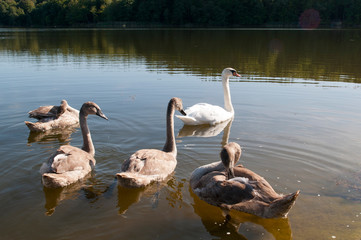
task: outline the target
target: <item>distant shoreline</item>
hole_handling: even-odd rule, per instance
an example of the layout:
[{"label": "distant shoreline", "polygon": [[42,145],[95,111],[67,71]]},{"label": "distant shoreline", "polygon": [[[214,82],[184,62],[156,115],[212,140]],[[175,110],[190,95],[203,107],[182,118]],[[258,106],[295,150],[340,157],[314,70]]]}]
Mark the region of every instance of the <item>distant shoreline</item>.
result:
[{"label": "distant shoreline", "polygon": [[356,30],[361,29],[361,25],[352,27],[348,26],[342,26],[342,23],[336,22],[329,25],[320,25],[316,27],[300,27],[299,24],[284,24],[272,23],[260,25],[248,26],[243,25],[225,26],[210,26],[191,24],[177,25],[173,25],[158,23],[127,22],[97,22],[99,23],[79,24],[75,24],[71,26],[62,25],[54,26],[44,26],[40,25],[26,26],[14,26],[0,25],[0,28],[23,28],[34,29],[38,28],[45,29],[89,29],[93,28],[106,29],[167,29],[228,29],[262,29],[266,30],[271,29],[281,29],[304,30],[345,30]]}]

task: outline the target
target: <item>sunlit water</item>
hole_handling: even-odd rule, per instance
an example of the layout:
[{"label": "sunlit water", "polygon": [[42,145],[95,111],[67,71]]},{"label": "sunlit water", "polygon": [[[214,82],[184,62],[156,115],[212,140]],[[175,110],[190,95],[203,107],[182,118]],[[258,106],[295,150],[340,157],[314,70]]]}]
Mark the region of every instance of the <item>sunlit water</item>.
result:
[{"label": "sunlit water", "polygon": [[[3,29],[0,33],[0,148],[1,152],[0,185],[0,239],[234,239],[361,239],[361,126],[360,63],[361,35],[358,31],[197,30],[133,30],[129,31],[109,30],[21,30]],[[231,222],[225,222],[221,210],[200,200],[190,191],[188,182],[191,172],[199,166],[219,160],[219,151],[226,141],[235,141],[244,148],[240,162],[268,180],[278,193],[289,193],[301,189],[301,194],[287,219],[264,219],[246,214],[232,212]],[[243,77],[237,79],[232,77],[230,86],[235,114],[234,122],[218,129],[198,128],[185,128],[179,119],[175,119],[175,132],[177,136],[178,164],[175,172],[169,181],[138,190],[119,187],[114,178],[123,160],[140,148],[162,148],[165,141],[165,112],[169,98],[182,97],[185,108],[201,101],[223,106],[223,95],[220,75],[223,67],[235,67]],[[83,181],[64,189],[43,189],[39,171],[40,166],[60,145],[69,144],[80,147],[82,143],[81,133],[78,128],[43,134],[30,133],[24,123],[27,119],[27,112],[41,105],[58,105],[63,98],[72,106],[79,109],[82,103],[90,100],[96,102],[108,117],[109,122],[90,115],[89,125],[96,150],[97,164],[93,173]],[[212,131],[214,136],[202,137],[189,134],[207,135]]]}]

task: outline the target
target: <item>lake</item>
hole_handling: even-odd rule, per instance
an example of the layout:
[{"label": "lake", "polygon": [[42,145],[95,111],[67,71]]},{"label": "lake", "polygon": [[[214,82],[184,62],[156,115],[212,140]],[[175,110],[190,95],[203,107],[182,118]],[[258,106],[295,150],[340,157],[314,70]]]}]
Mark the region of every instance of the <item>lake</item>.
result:
[{"label": "lake", "polygon": [[[0,29],[0,149],[1,153],[0,184],[0,225],[1,239],[275,239],[361,239],[361,66],[361,30],[312,30],[205,29],[189,30],[185,29],[137,30],[111,29]],[[225,142],[237,142],[244,148],[240,163],[264,177],[277,192],[285,194],[302,190],[287,219],[263,219],[249,214],[232,212],[230,221],[226,222],[221,210],[202,201],[191,192],[189,185],[190,173],[197,167],[220,160],[219,153]],[[144,148],[162,149],[165,141],[165,114],[168,101],[173,97],[182,97],[184,108],[202,102],[223,106],[221,72],[226,67],[234,67],[243,77],[231,78],[230,87],[235,116],[233,122],[213,129],[203,126],[196,128],[184,127],[180,119],[175,119],[175,130],[178,152],[176,169],[169,181],[152,185],[143,189],[129,189],[118,186],[115,176],[124,160],[137,150]],[[40,167],[59,146],[67,144],[82,147],[80,128],[42,133],[31,133],[23,122],[29,120],[27,112],[43,105],[59,105],[63,98],[73,107],[79,109],[85,101],[95,101],[110,121],[91,116],[88,121],[96,151],[97,164],[91,175],[78,183],[62,189],[45,189],[41,182]]]}]

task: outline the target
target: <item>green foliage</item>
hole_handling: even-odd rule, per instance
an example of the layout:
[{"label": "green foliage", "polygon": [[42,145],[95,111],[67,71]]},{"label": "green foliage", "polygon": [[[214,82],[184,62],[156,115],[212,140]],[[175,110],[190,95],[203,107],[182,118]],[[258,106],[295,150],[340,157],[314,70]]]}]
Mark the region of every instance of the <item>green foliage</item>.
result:
[{"label": "green foliage", "polygon": [[[154,23],[178,26],[186,25],[191,26],[264,26],[268,25],[279,26],[298,26],[300,19],[314,26],[320,25],[329,26],[336,23],[342,23],[342,26],[361,26],[361,0],[326,0],[322,1],[316,0],[0,0],[0,25],[5,26],[63,26],[94,25],[100,22],[129,22]],[[311,8],[312,12],[303,13]]]}]

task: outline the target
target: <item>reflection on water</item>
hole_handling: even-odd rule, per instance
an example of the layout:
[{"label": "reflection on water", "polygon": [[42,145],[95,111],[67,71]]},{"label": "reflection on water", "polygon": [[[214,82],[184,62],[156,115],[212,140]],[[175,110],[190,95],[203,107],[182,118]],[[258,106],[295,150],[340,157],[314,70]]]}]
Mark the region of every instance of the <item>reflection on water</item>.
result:
[{"label": "reflection on water", "polygon": [[105,62],[110,61],[115,63],[119,61],[124,63],[145,61],[150,71],[171,71],[179,69],[197,74],[217,76],[221,67],[232,66],[245,76],[255,77],[255,75],[266,76],[273,79],[277,77],[287,81],[293,81],[298,78],[303,79],[361,82],[361,70],[357,64],[361,50],[361,32],[357,30],[334,31],[250,30],[111,30],[84,30],[78,31],[53,29],[49,35],[49,31],[34,30],[26,31],[13,31],[0,32],[0,51],[9,54],[29,54],[41,60],[42,55],[48,55],[48,61],[56,63],[71,61],[78,62],[84,58],[89,64],[93,61]]},{"label": "reflection on water", "polygon": [[36,142],[40,143],[53,142],[57,142],[62,143],[69,142],[71,139],[71,134],[75,132],[77,128],[73,127],[68,127],[70,128],[61,129],[51,130],[44,132],[36,132],[30,131],[29,133],[28,140],[28,144],[34,143]]},{"label": "reflection on water", "polygon": [[220,144],[223,146],[227,144],[229,139],[230,131],[232,125],[233,119],[214,125],[183,125],[182,129],[178,132],[177,138],[188,137],[214,137],[218,135],[223,131],[222,143]]},{"label": "reflection on water", "polygon": [[68,186],[61,188],[50,188],[42,187],[45,195],[45,201],[46,215],[51,216],[55,212],[55,208],[59,205],[64,202],[72,199],[74,200],[78,198],[83,197],[88,200],[89,203],[93,204],[98,201],[102,197],[111,198],[117,183],[116,178],[113,183],[109,185],[105,185],[98,180],[93,175],[93,173],[90,173],[81,179],[77,182]]},{"label": "reflection on water", "polygon": [[213,236],[217,237],[220,239],[265,239],[288,240],[292,239],[292,233],[288,218],[266,219],[249,214],[235,211],[230,211],[230,219],[226,219],[224,212],[219,208],[208,204],[200,199],[192,191],[189,187],[189,191],[194,201],[193,207],[196,214],[200,216],[202,222],[207,231]]},{"label": "reflection on water", "polygon": [[63,202],[67,200],[74,199],[78,198],[80,194],[80,190],[86,187],[86,182],[91,176],[90,172],[88,175],[79,181],[69,186],[62,188],[48,188],[44,187],[43,189],[45,197],[45,203],[46,213],[44,213],[48,216],[51,216],[54,212],[56,207]]},{"label": "reflection on water", "polygon": [[169,206],[174,207],[172,208],[176,207],[182,200],[182,190],[184,186],[184,180],[177,182],[173,176],[170,176],[167,180],[160,182],[154,183],[143,188],[129,188],[118,185],[118,201],[117,205],[119,214],[125,214],[129,208],[134,204],[139,202],[143,197],[151,199],[151,208],[157,208],[159,199],[161,192],[165,193],[166,195],[165,199],[168,201]]},{"label": "reflection on water", "polygon": [[231,119],[215,125],[202,124],[204,125],[183,125],[182,129],[179,132],[177,136],[178,137],[180,138],[189,136],[200,137],[212,137],[216,136],[222,132],[228,124],[228,123],[232,124],[233,119]]}]

